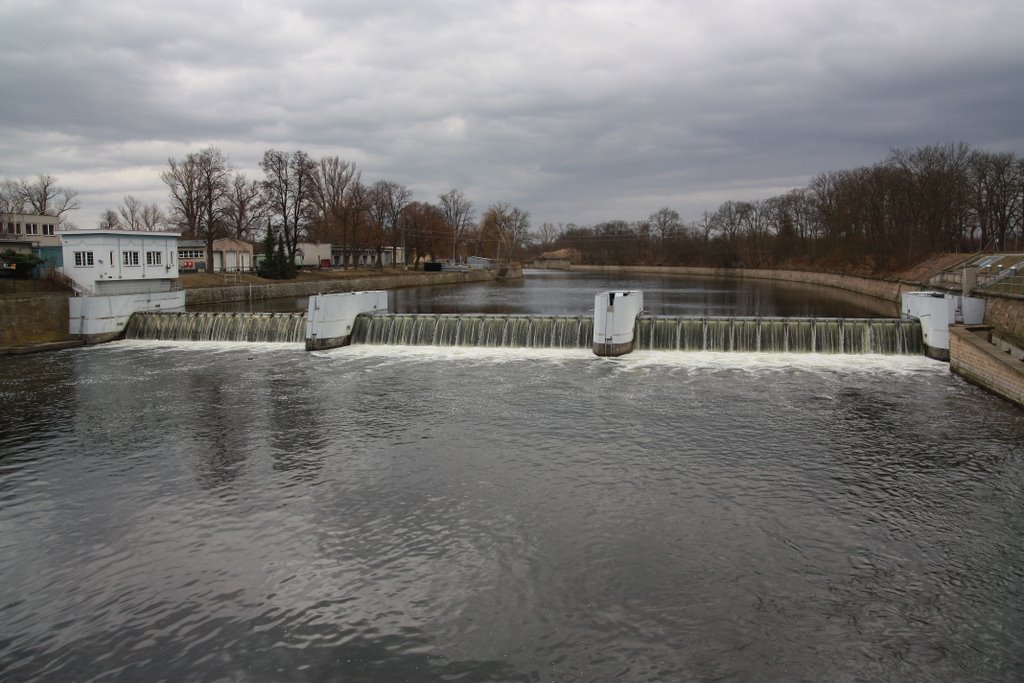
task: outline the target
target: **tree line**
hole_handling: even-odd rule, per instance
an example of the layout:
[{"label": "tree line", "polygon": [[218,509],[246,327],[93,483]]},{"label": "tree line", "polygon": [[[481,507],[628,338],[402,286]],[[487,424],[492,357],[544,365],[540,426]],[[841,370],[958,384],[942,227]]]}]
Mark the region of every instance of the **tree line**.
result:
[{"label": "tree line", "polygon": [[[954,143],[891,151],[885,159],[867,167],[820,173],[805,186],[763,200],[729,201],[689,222],[668,206],[639,221],[612,220],[590,225],[544,223],[532,233],[529,213],[504,201],[489,205],[478,218],[473,203],[457,188],[439,195],[434,202],[417,201],[408,187],[389,180],[365,181],[356,165],[333,155],[315,159],[303,151],[266,150],[260,163],[263,178],[249,178],[213,146],[169,160],[161,176],[171,199],[167,211],[127,195],[119,208],[105,210],[98,227],[142,230],[177,229],[187,237],[205,241],[210,262],[214,240],[229,237],[270,245],[280,263],[293,263],[300,242],[328,242],[341,248],[344,265],[355,265],[362,254],[373,253],[380,265],[384,251],[391,250],[393,264],[400,247],[408,265],[423,258],[460,260],[471,254],[512,262],[563,249],[577,262],[595,264],[839,268],[852,267],[878,271],[895,270],[936,253],[1018,249],[1024,244],[1024,161],[1011,152],[995,153]],[[45,214],[62,217],[79,206],[77,193],[61,186],[53,176],[39,175],[35,179],[0,180],[0,212]]]},{"label": "tree line", "polygon": [[459,260],[471,252],[517,261],[528,241],[529,213],[501,202],[489,207],[477,224],[473,203],[457,188],[437,196],[437,203],[416,201],[410,188],[388,179],[365,182],[355,163],[331,155],[316,159],[302,151],[266,150],[260,163],[263,178],[251,179],[235,168],[217,147],[210,147],[169,161],[160,178],[169,188],[170,206],[166,221],[189,237],[207,242],[208,259],[212,259],[213,241],[227,237],[261,242],[274,265],[269,275],[288,277],[301,242],[326,242],[341,248],[343,265],[355,266],[363,253],[375,253],[375,264],[383,263],[383,253],[390,250],[393,264],[404,253],[404,264],[417,263],[423,258]]},{"label": "tree line", "polygon": [[684,222],[676,211],[665,206],[641,221],[612,220],[590,226],[542,223],[531,255],[564,249],[582,263],[609,264],[775,267],[863,268],[877,271],[896,270],[937,253],[1019,249],[1024,243],[1024,161],[1012,153],[993,153],[960,143],[891,151],[884,160],[868,167],[820,173],[805,186],[764,200],[728,201],[694,221]]}]

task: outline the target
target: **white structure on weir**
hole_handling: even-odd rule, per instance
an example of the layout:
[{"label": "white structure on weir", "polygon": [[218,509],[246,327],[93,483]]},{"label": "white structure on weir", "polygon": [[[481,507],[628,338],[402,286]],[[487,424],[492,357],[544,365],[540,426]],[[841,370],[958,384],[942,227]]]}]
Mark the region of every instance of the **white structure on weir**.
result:
[{"label": "white structure on weir", "polygon": [[132,313],[146,310],[184,311],[186,294],[175,284],[178,276],[177,245],[179,233],[94,229],[58,231],[63,251],[63,274],[73,282],[78,297],[69,298],[70,334],[92,342],[104,341],[121,336]]},{"label": "white structure on weir", "polygon": [[74,282],[79,293],[90,295],[118,294],[148,292],[166,292],[172,290],[172,283],[178,276],[177,245],[179,233],[96,229],[58,231],[63,251],[64,274]]}]

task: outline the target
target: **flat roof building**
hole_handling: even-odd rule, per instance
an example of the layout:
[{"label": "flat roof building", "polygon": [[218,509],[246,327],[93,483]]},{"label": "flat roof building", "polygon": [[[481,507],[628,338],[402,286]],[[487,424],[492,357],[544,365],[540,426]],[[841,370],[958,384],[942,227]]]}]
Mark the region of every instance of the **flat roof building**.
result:
[{"label": "flat roof building", "polygon": [[178,276],[177,244],[180,233],[90,229],[57,231],[63,252],[63,273],[74,282],[78,293],[88,295],[108,295],[171,291]]}]

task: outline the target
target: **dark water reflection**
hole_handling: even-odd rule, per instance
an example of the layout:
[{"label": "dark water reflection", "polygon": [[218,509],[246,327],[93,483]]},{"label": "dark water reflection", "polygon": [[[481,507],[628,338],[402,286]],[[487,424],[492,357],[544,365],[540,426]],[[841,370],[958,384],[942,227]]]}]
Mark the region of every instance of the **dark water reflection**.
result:
[{"label": "dark water reflection", "polygon": [[24,358],[0,358],[3,447],[0,459],[0,677],[5,681],[118,680],[388,681],[687,680],[1017,680],[1024,677],[1024,418],[1018,410],[959,381],[944,365],[921,358],[642,353],[607,361],[580,352],[360,347],[313,355],[282,345],[167,345],[133,342]]},{"label": "dark water reflection", "polygon": [[[389,309],[398,313],[467,313],[572,315],[592,313],[595,293],[610,289],[643,289],[647,310],[656,315],[698,316],[883,317],[898,317],[897,305],[866,296],[808,284],[734,279],[651,275],[624,276],[554,271],[528,271],[521,280],[402,289],[389,292]],[[283,312],[305,310],[308,300],[303,297],[205,306],[198,310],[253,311]]]}]

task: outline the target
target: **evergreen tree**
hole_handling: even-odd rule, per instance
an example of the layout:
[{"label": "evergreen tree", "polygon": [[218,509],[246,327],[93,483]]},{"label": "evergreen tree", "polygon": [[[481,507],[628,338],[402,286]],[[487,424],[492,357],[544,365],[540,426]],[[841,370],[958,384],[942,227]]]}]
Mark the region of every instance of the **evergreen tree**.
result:
[{"label": "evergreen tree", "polygon": [[258,273],[261,277],[273,279],[277,279],[280,277],[275,266],[276,257],[275,250],[275,242],[273,230],[268,226],[262,245],[262,252],[264,257],[258,269]]}]

